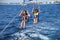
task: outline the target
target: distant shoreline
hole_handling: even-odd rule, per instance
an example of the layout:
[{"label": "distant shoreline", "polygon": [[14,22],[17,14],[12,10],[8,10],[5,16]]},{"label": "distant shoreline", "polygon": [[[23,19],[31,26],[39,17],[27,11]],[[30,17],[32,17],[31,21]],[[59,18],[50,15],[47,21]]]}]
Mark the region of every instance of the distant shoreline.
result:
[{"label": "distant shoreline", "polygon": [[0,2],[0,5],[18,5],[29,4],[60,4],[60,1],[47,1],[49,2],[45,1],[47,2],[24,2],[26,3],[22,2],[23,3],[18,2],[14,3],[12,2],[8,3],[4,3]]},{"label": "distant shoreline", "polygon": [[[23,5],[21,4],[0,4],[1,5]],[[60,4],[60,3],[56,3],[56,4]],[[38,5],[42,5],[44,4],[40,4]],[[28,5],[28,4],[27,3],[27,5]]]}]

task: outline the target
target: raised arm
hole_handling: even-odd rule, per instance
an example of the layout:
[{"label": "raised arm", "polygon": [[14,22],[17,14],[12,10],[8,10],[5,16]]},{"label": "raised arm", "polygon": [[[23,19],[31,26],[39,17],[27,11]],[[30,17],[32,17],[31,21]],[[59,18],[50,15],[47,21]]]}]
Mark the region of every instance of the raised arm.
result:
[{"label": "raised arm", "polygon": [[30,17],[30,16],[29,12],[27,12],[29,17]]},{"label": "raised arm", "polygon": [[28,13],[29,18],[30,16],[30,14]]}]

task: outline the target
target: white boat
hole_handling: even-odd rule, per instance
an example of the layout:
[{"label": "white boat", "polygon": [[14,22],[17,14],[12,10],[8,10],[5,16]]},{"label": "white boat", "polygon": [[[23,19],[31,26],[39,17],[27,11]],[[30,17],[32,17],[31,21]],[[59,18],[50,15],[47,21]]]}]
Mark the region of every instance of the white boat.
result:
[{"label": "white boat", "polygon": [[23,2],[23,3],[20,5],[25,6],[28,4]]},{"label": "white boat", "polygon": [[22,4],[20,5],[25,6],[28,4],[28,3],[32,1],[33,0],[27,1],[28,0],[23,0]]}]

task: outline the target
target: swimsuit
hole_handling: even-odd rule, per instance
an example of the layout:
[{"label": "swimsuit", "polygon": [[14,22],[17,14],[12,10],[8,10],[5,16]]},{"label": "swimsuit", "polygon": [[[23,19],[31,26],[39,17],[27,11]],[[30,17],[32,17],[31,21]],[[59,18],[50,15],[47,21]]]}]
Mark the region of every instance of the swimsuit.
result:
[{"label": "swimsuit", "polygon": [[34,13],[34,17],[37,18],[38,18],[38,13]]},{"label": "swimsuit", "polygon": [[22,13],[22,20],[23,20],[27,21],[28,17],[28,14],[26,13]]}]

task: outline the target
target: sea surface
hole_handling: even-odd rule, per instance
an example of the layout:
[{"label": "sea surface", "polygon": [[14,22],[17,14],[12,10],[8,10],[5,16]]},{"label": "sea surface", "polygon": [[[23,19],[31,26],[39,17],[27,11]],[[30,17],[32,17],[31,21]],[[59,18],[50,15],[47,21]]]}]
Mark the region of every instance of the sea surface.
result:
[{"label": "sea surface", "polygon": [[[0,5],[0,40],[60,40],[60,4],[40,4],[42,5],[37,4],[29,4],[25,6],[17,5]],[[30,14],[30,16],[26,25],[26,29],[22,29],[22,30],[19,29],[22,19],[22,17],[18,15],[20,14],[22,10],[27,10]],[[34,9],[39,9],[40,11],[39,17],[39,21],[38,24],[34,24],[33,22],[34,16],[32,11],[33,9],[33,5],[34,5]]]}]

